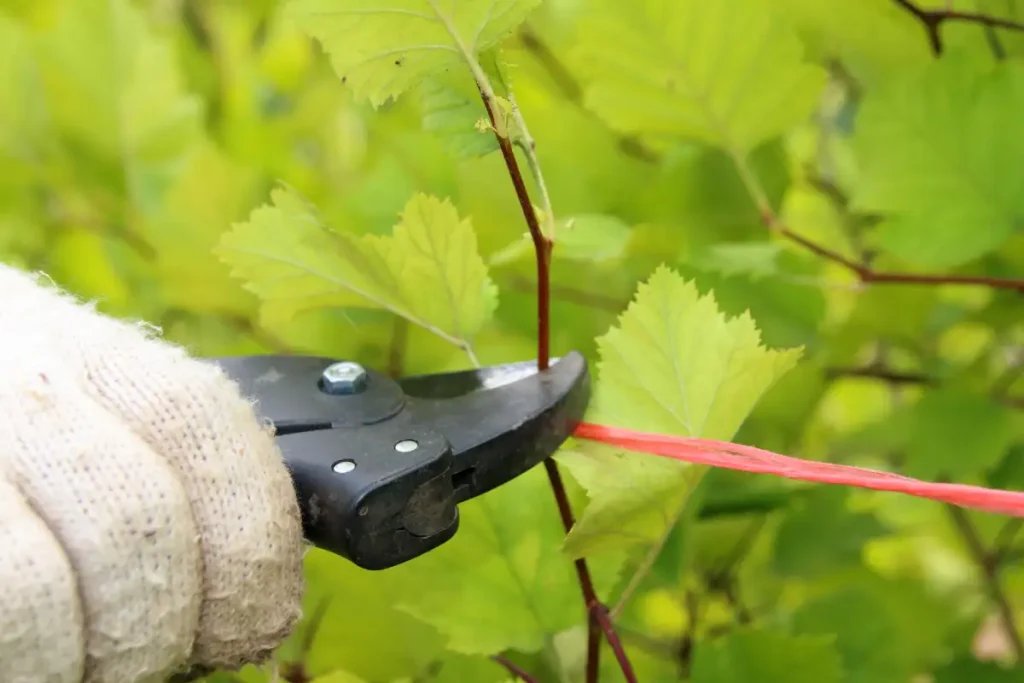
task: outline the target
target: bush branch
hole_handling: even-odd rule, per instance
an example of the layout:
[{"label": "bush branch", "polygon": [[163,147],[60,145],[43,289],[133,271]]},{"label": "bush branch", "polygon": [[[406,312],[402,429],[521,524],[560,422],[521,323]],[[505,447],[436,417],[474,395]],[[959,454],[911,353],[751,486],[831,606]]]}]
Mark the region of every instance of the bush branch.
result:
[{"label": "bush branch", "polygon": [[507,658],[501,655],[494,655],[491,659],[495,662],[503,667],[519,680],[525,683],[538,683],[538,680]]},{"label": "bush branch", "polygon": [[732,157],[743,182],[756,205],[762,221],[772,232],[800,246],[825,260],[838,264],[854,274],[863,285],[878,284],[928,285],[974,285],[1024,292],[1024,279],[1010,279],[982,276],[945,274],[941,275],[895,272],[877,272],[869,266],[846,257],[795,232],[785,225],[770,204],[763,186],[745,157],[739,153],[731,153]]},{"label": "bush branch", "polygon": [[1024,23],[1016,21],[973,12],[963,12],[950,9],[925,10],[910,0],[893,0],[897,5],[913,16],[920,22],[926,33],[933,53],[937,56],[943,53],[943,44],[941,36],[941,26],[947,22],[959,22],[976,24],[991,29],[1002,28],[1010,30],[1024,31]]},{"label": "bush branch", "polygon": [[[477,80],[483,102],[512,182],[535,248],[537,267],[538,341],[538,368],[542,370],[549,366],[550,354],[550,262],[553,243],[543,233],[533,207],[510,138],[498,132],[506,127],[497,120],[501,113],[496,107],[494,95],[487,83],[478,76]],[[588,649],[585,679],[587,683],[597,683],[599,673],[600,631],[603,631],[619,662],[626,683],[637,683],[632,667],[612,624],[596,594],[589,569],[584,559],[580,558],[574,562],[588,615]],[[544,464],[566,532],[575,524],[567,492],[555,460],[548,458]]]},{"label": "bush branch", "polygon": [[1016,654],[1018,662],[1024,661],[1024,642],[1016,625],[1013,607],[1003,589],[999,576],[998,564],[985,548],[977,530],[971,522],[966,512],[958,507],[949,505],[947,508],[971,555],[981,571],[992,599],[998,609],[1003,626]]}]

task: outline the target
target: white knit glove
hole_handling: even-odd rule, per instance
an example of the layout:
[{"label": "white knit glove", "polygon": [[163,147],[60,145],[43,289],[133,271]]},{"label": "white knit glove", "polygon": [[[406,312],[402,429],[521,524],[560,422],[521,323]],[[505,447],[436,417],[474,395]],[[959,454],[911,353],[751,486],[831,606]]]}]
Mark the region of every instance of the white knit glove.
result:
[{"label": "white knit glove", "polygon": [[299,512],[291,480],[269,431],[257,421],[251,406],[219,369],[153,337],[145,327],[110,319],[58,292],[47,282],[0,265],[0,680],[4,683],[158,683],[184,668],[235,667],[263,659],[290,633],[300,614],[303,543]]}]

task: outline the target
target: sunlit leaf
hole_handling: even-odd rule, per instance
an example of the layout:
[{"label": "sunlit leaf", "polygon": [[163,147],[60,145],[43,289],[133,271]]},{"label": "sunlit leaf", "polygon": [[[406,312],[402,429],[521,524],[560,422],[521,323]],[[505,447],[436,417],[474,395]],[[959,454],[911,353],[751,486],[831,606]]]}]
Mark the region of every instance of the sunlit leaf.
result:
[{"label": "sunlit leaf", "polygon": [[700,140],[737,153],[746,152],[809,116],[826,79],[823,69],[803,60],[802,46],[783,15],[763,0],[709,3],[698,0],[646,0],[635,3],[595,0],[580,21],[580,37],[575,56],[587,78],[586,103],[619,131]]},{"label": "sunlit leaf", "polygon": [[476,250],[476,242],[470,222],[459,217],[451,203],[425,195],[415,195],[406,206],[392,236],[366,235],[360,238],[348,233],[329,229],[321,223],[314,208],[289,189],[277,189],[273,194],[273,204],[257,208],[246,223],[239,224],[221,240],[220,255],[276,315],[288,315],[307,308],[326,307],[351,307],[389,310],[458,344],[467,344],[492,314],[497,302],[496,291]]},{"label": "sunlit leaf", "polygon": [[1024,138],[1016,124],[1019,112],[1024,110],[1024,73],[1016,66],[1000,66],[990,70],[966,59],[949,55],[866,97],[856,128],[856,148],[862,169],[855,199],[859,209],[884,213],[888,219],[879,227],[879,240],[885,249],[911,263],[930,268],[947,268],[963,264],[999,247],[1024,221],[1024,184],[1014,169],[1024,152]]},{"label": "sunlit leaf", "polygon": [[[747,315],[727,320],[711,296],[700,296],[695,286],[667,268],[660,268],[640,287],[634,301],[620,319],[619,324],[598,340],[600,355],[596,390],[588,420],[645,431],[730,440],[761,395],[784,373],[795,365],[801,350],[776,351],[763,348],[754,320]],[[653,456],[604,454],[583,445],[563,457],[571,472],[578,471],[592,501],[567,540],[567,548],[575,555],[589,554],[595,547],[625,546],[654,541],[669,531],[679,514],[679,505],[692,481],[694,470],[677,462],[651,462]]]},{"label": "sunlit leaf", "polygon": [[359,98],[368,99],[375,107],[401,94],[427,77],[448,69],[463,68],[467,54],[472,57],[493,46],[522,20],[538,4],[539,0],[464,0],[454,3],[443,0],[391,0],[387,2],[368,0],[293,0],[292,9],[301,25],[322,42],[338,74]]},{"label": "sunlit leaf", "polygon": [[[455,538],[442,547],[401,567],[406,576],[414,577],[418,591],[405,593],[400,600],[405,609],[438,629],[447,637],[449,649],[468,654],[488,654],[510,648],[530,652],[542,649],[547,639],[580,621],[580,606],[576,573],[559,548],[563,532],[543,468],[537,467],[511,482],[460,507],[460,528]],[[621,557],[591,563],[597,589],[604,595],[616,577]]]}]

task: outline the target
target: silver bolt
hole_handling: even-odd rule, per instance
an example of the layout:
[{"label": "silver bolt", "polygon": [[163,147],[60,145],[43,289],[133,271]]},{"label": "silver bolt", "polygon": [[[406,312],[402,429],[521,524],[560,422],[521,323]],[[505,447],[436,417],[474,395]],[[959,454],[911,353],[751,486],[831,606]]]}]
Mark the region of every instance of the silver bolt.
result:
[{"label": "silver bolt", "polygon": [[357,363],[345,361],[332,364],[324,370],[322,376],[324,389],[327,393],[337,395],[346,395],[360,393],[366,389],[368,378],[365,369]]},{"label": "silver bolt", "polygon": [[334,464],[332,468],[335,473],[341,474],[345,474],[352,471],[356,468],[355,462],[351,460],[343,460]]},{"label": "silver bolt", "polygon": [[418,448],[418,444],[415,440],[403,440],[395,444],[395,450],[401,453],[408,453],[414,451]]}]

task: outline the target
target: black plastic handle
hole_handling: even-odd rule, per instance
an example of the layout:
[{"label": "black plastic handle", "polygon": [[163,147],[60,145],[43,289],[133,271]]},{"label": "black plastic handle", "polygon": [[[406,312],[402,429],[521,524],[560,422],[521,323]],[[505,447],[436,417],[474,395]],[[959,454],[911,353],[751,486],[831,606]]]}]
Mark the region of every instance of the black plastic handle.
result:
[{"label": "black plastic handle", "polygon": [[365,390],[352,395],[333,395],[321,390],[321,374],[335,359],[300,356],[263,356],[217,359],[217,363],[240,385],[242,392],[254,398],[259,416],[275,424],[278,444],[293,479],[307,539],[319,547],[345,557],[366,569],[384,569],[407,561],[443,544],[457,532],[459,518],[457,504],[511,480],[552,454],[572,432],[584,413],[589,396],[589,378],[584,358],[575,352],[559,360],[546,372],[531,371],[527,364],[395,380],[368,369]]}]

